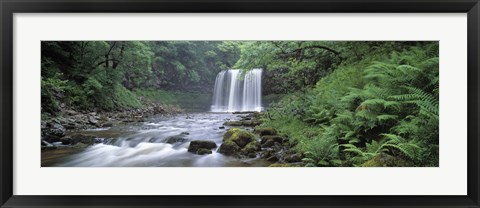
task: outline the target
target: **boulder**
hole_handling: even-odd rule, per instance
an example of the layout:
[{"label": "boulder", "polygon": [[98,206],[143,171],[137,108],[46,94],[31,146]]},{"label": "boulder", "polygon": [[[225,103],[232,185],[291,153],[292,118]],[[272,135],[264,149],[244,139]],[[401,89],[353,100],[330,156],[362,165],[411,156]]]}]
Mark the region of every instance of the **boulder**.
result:
[{"label": "boulder", "polygon": [[217,146],[215,142],[207,140],[193,140],[192,142],[191,140],[188,150],[188,152],[190,152],[203,155],[204,154],[211,154],[211,149],[216,148]]},{"label": "boulder", "polygon": [[274,129],[269,127],[258,127],[254,129],[254,133],[258,133],[260,136],[271,135],[276,135],[277,133],[278,132]]},{"label": "boulder", "polygon": [[41,133],[45,136],[45,140],[50,143],[56,142],[60,141],[60,137],[61,139],[64,135],[65,137],[66,130],[67,129],[63,126],[59,124],[55,123],[51,123],[47,126],[50,126],[50,128],[47,128]]},{"label": "boulder", "polygon": [[92,115],[88,117],[88,122],[93,125],[96,125],[98,122],[98,120]]},{"label": "boulder", "polygon": [[279,161],[279,159],[276,155],[272,155],[274,156],[270,156],[269,158],[265,159],[270,162],[275,162]]},{"label": "boulder", "polygon": [[232,141],[238,145],[241,148],[245,147],[248,143],[253,142],[255,142],[255,136],[251,133],[245,130],[243,130],[236,128],[232,128],[234,129],[230,129],[224,134],[223,139],[223,141],[228,141],[226,140]]},{"label": "boulder", "polygon": [[225,133],[223,138],[223,142],[218,151],[218,152],[226,155],[245,156],[252,157],[256,157],[256,153],[260,148],[260,144],[256,140],[255,136],[251,133],[245,130],[240,129],[236,128],[232,128]]},{"label": "boulder", "polygon": [[262,147],[271,147],[276,143],[282,144],[281,143],[283,142],[284,138],[276,135],[264,135],[266,136],[262,136],[261,143]]},{"label": "boulder", "polygon": [[69,115],[74,116],[72,115],[76,115],[79,113],[73,110],[66,110],[66,113]]},{"label": "boulder", "polygon": [[222,143],[218,151],[218,152],[229,156],[232,155],[237,154],[241,149],[237,144],[232,141],[226,141]]},{"label": "boulder", "polygon": [[71,145],[74,145],[78,143],[84,143],[82,144],[92,145],[96,143],[101,143],[101,140],[95,136],[93,135],[86,134],[80,133],[76,134],[74,134],[70,136],[71,138]]},{"label": "boulder", "polygon": [[63,136],[60,140],[61,143],[62,141],[62,144],[67,145],[72,144],[73,139],[69,136],[65,136],[64,138]]},{"label": "boulder", "polygon": [[172,144],[182,142],[184,142],[188,140],[185,138],[183,134],[179,134],[181,135],[176,135],[168,137],[163,140],[164,143]]},{"label": "boulder", "polygon": [[212,154],[212,151],[209,149],[207,149],[201,148],[197,150],[196,153],[197,154],[199,155]]}]

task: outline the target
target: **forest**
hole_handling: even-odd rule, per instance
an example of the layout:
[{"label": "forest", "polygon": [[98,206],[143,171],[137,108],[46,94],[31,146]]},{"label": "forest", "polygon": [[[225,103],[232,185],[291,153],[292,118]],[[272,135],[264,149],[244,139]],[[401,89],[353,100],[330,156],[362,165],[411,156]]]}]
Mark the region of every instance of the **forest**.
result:
[{"label": "forest", "polygon": [[435,41],[41,41],[42,166],[158,166],[169,167],[184,166],[207,167],[213,166],[232,167],[439,167],[439,42]]}]

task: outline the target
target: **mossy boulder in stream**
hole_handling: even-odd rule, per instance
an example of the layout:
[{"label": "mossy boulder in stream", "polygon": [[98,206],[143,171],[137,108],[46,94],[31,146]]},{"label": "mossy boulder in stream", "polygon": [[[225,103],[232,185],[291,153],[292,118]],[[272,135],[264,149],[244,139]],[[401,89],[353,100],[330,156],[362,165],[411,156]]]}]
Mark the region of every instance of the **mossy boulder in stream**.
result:
[{"label": "mossy boulder in stream", "polygon": [[253,157],[258,150],[260,150],[260,145],[253,134],[245,130],[236,128],[232,128],[227,131],[224,135],[222,144],[219,149],[219,153],[226,154],[224,155],[229,155],[244,156]]},{"label": "mossy boulder in stream", "polygon": [[217,146],[215,142],[207,140],[193,140],[192,142],[191,140],[188,150],[188,152],[190,152],[201,155],[207,154],[211,154],[212,153],[211,149],[218,147]]}]

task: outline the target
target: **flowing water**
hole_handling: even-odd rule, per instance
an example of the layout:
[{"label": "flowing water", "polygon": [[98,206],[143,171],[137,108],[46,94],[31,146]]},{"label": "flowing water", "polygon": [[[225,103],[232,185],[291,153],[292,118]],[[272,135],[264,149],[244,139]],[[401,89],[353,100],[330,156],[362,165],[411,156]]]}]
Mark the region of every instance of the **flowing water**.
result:
[{"label": "flowing water", "polygon": [[94,129],[82,131],[84,133],[95,135],[102,139],[102,143],[96,144],[88,147],[80,151],[62,152],[62,157],[51,157],[59,152],[49,151],[42,152],[42,160],[45,158],[52,158],[48,161],[41,161],[50,164],[45,166],[88,167],[92,166],[101,167],[211,167],[234,167],[257,166],[268,166],[270,163],[260,158],[242,159],[223,155],[219,153],[214,149],[212,154],[204,155],[198,155],[187,152],[190,141],[195,140],[209,140],[214,141],[217,145],[217,149],[221,145],[224,132],[230,127],[220,128],[226,120],[238,119],[239,114],[219,113],[196,113],[187,115],[180,115],[172,117],[163,117],[153,118],[146,122],[136,123],[108,128]]},{"label": "flowing water", "polygon": [[253,69],[246,72],[242,77],[241,70],[230,70],[222,71],[217,75],[214,88],[214,92],[211,110],[213,112],[224,112],[247,111],[262,111],[262,105],[261,94],[262,88],[261,84],[262,80],[262,69]]}]

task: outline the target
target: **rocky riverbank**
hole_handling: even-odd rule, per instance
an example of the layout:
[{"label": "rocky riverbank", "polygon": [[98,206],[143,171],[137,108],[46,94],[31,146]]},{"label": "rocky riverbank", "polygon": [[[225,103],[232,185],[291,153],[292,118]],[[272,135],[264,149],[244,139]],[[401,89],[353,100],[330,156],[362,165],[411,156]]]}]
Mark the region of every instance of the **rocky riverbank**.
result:
[{"label": "rocky riverbank", "polygon": [[[303,155],[294,151],[293,148],[296,144],[294,141],[290,140],[287,136],[279,134],[275,129],[267,127],[261,127],[263,113],[257,112],[251,112],[245,115],[238,115],[239,119],[227,121],[219,128],[225,128],[224,126],[232,127],[223,135],[223,142],[218,149],[218,152],[225,155],[243,158],[254,158],[259,157],[274,163],[269,167],[301,167],[305,165],[302,161]],[[210,154],[212,153],[211,149],[217,147],[206,141],[197,140],[199,141],[192,141],[189,148],[189,152],[200,154]],[[233,113],[237,115],[241,113]]]},{"label": "rocky riverbank", "polygon": [[126,123],[137,122],[142,122],[149,117],[156,115],[171,116],[183,112],[183,110],[175,106],[165,105],[158,103],[148,102],[144,108],[128,110],[117,112],[96,112],[78,111],[70,109],[61,110],[55,117],[47,116],[42,116],[41,127],[41,141],[42,149],[54,149],[58,146],[52,144],[61,142],[62,145],[78,145],[76,144],[89,145],[102,142],[94,136],[86,134],[75,134],[67,136],[67,131],[82,130],[86,129],[110,127]]}]

